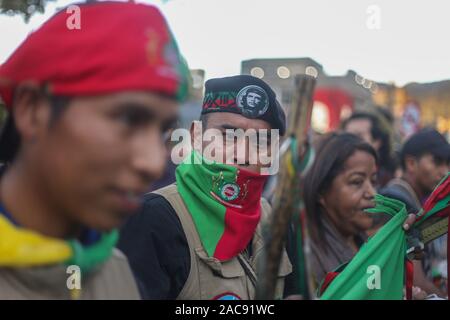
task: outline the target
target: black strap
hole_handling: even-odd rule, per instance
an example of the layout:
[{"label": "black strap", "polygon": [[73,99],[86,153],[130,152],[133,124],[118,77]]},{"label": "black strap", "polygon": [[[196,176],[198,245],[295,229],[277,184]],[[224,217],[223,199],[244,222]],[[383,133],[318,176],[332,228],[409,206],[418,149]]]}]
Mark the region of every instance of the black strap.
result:
[{"label": "black strap", "polygon": [[243,268],[246,274],[247,275],[254,286],[256,289],[257,283],[257,279],[256,274],[254,270],[250,264],[243,256],[244,255],[239,254],[237,257],[239,262]]}]

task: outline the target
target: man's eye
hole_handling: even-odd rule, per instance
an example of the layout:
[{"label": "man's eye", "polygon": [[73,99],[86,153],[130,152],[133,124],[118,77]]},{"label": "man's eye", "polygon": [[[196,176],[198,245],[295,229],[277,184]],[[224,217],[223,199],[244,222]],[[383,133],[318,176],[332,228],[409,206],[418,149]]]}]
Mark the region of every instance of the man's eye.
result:
[{"label": "man's eye", "polygon": [[169,141],[171,137],[172,130],[170,128],[169,130],[163,131],[162,134],[162,141],[165,143]]},{"label": "man's eye", "polygon": [[177,119],[176,119],[165,122],[162,126],[161,125],[160,131],[164,142],[168,142],[171,138],[171,136],[174,130],[180,126],[180,125]]},{"label": "man's eye", "polygon": [[118,119],[127,126],[134,127],[140,126],[148,122],[147,118],[138,113],[132,112],[125,112],[118,115]]},{"label": "man's eye", "polygon": [[178,121],[174,120],[175,121],[172,121],[165,123],[161,126],[161,132],[164,134],[169,133],[169,134],[178,127],[179,127],[179,125]]},{"label": "man's eye", "polygon": [[227,141],[234,141],[235,139],[234,131],[233,133],[229,132],[223,132],[222,137],[223,135],[223,138]]}]

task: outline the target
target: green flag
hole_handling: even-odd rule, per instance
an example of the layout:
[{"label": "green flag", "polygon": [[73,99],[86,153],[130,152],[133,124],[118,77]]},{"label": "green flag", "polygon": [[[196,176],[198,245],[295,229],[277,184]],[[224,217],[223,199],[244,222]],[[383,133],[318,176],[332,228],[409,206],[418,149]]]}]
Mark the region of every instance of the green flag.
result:
[{"label": "green flag", "polygon": [[404,270],[406,247],[406,234],[402,227],[407,215],[405,206],[402,202],[384,197],[380,195],[376,195],[376,207],[370,210],[370,212],[382,212],[393,216],[391,220],[361,247],[360,251],[329,285],[320,298],[324,300],[362,300],[385,299],[402,299],[403,295]]},{"label": "green flag", "polygon": [[[362,300],[373,299],[402,299],[405,280],[405,270],[407,238],[406,232],[402,227],[407,215],[405,204],[400,201],[377,195],[375,197],[376,207],[365,211],[373,213],[383,213],[391,215],[392,219],[362,246],[360,250],[348,264],[341,266],[334,272],[329,273],[319,288],[320,298],[325,300],[330,299]],[[427,200],[419,214],[412,228],[418,228],[426,221],[432,218],[439,219],[448,219],[450,212],[450,172],[441,181]],[[412,269],[408,269],[408,288],[412,287]]]}]

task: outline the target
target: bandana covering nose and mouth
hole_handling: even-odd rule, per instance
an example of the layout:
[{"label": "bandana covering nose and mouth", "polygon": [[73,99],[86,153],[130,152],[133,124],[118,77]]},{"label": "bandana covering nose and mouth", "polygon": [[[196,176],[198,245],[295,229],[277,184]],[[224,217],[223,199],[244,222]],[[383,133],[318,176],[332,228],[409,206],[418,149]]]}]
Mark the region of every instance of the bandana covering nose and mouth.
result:
[{"label": "bandana covering nose and mouth", "polygon": [[240,169],[233,166],[210,161],[202,157],[197,151],[193,151],[176,170],[176,179],[179,192],[191,215],[204,248],[210,257],[214,257],[221,261],[229,260],[236,256],[244,250],[251,240],[261,217],[261,198],[263,189],[267,176]]}]

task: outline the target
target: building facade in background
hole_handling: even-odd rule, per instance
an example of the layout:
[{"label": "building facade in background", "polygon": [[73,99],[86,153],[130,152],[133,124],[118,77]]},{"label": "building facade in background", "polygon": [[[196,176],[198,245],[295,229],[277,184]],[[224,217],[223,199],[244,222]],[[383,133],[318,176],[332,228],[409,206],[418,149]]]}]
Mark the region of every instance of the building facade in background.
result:
[{"label": "building facade in background", "polygon": [[[393,83],[379,83],[365,78],[351,69],[344,76],[329,76],[324,70],[321,64],[310,58],[271,58],[269,59],[254,59],[242,61],[241,66],[241,73],[255,76],[264,80],[274,89],[287,113],[291,102],[294,83],[293,78],[296,74],[308,74],[316,77],[317,81],[312,123],[315,130],[319,132],[326,132],[336,129],[339,122],[350,115],[353,110],[369,109],[376,105],[387,108],[393,115],[400,126],[410,118],[410,114],[415,114],[418,118],[420,126],[433,126],[450,138],[450,81],[444,81],[426,84],[412,83],[400,88]],[[407,116],[405,121],[405,112]]]}]

